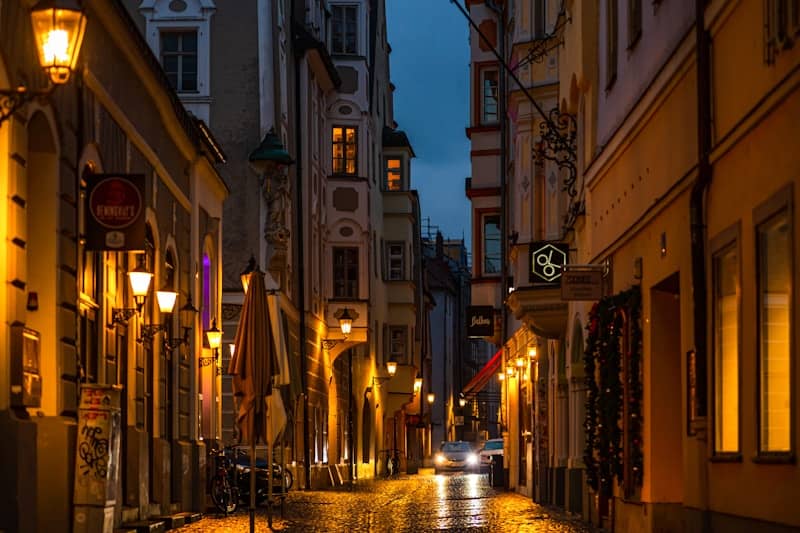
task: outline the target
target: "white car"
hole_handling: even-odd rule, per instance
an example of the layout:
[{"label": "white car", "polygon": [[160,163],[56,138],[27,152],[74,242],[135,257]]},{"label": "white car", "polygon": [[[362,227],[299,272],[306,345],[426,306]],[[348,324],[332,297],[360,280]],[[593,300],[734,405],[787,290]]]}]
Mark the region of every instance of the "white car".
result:
[{"label": "white car", "polygon": [[480,466],[482,471],[489,471],[492,460],[503,462],[503,438],[496,438],[486,441],[483,447],[480,451]]},{"label": "white car", "polygon": [[479,456],[474,452],[470,443],[462,441],[451,441],[449,442],[443,442],[438,453],[434,456],[435,469],[435,473],[438,474],[442,471],[455,470],[476,472],[479,467]]}]

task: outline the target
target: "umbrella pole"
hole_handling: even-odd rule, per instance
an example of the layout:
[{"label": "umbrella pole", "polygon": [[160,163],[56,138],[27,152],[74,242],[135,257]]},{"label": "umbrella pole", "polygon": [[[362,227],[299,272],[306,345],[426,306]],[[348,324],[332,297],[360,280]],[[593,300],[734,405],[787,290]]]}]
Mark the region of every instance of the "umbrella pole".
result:
[{"label": "umbrella pole", "polygon": [[[272,491],[273,484],[272,445],[273,437],[271,434],[271,428],[269,416],[269,395],[265,406],[267,425],[267,432],[269,436],[267,443],[267,469],[268,467],[267,481],[268,485],[267,490],[267,498],[268,508],[267,512],[268,518],[268,526],[271,531],[272,527],[272,499],[273,489]],[[273,389],[273,394],[275,393]]]},{"label": "umbrella pole", "polygon": [[250,495],[249,518],[250,533],[255,533],[255,518],[256,496],[256,463],[255,440],[252,436],[251,432],[250,466]]}]

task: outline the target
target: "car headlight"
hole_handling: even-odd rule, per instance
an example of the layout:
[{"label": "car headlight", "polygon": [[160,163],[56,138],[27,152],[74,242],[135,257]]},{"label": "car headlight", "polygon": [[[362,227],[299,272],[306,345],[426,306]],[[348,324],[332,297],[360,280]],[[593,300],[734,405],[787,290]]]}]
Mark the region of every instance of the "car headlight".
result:
[{"label": "car headlight", "polygon": [[466,463],[469,465],[474,465],[478,464],[478,460],[479,460],[477,455],[473,453],[467,455],[466,459]]},{"label": "car headlight", "polygon": [[443,454],[436,454],[434,459],[436,464],[441,464],[445,462],[445,458]]}]

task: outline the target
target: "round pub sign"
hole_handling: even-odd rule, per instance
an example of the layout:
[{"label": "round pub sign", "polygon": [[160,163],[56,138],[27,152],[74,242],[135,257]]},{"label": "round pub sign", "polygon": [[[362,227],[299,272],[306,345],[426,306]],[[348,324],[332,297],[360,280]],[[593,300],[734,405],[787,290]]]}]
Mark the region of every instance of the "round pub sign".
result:
[{"label": "round pub sign", "polygon": [[90,211],[94,219],[101,225],[107,228],[119,230],[128,227],[137,220],[142,209],[142,199],[138,188],[130,181],[116,177],[111,177],[101,181],[93,188],[89,200]]}]

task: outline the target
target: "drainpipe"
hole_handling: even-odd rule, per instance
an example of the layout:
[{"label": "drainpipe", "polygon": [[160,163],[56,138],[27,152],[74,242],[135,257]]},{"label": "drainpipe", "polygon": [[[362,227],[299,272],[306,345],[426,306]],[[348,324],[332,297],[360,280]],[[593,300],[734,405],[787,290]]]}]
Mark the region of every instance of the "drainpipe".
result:
[{"label": "drainpipe", "polygon": [[[707,359],[708,355],[707,336],[707,291],[705,257],[705,217],[704,212],[706,192],[712,180],[712,170],[709,159],[711,144],[711,89],[710,56],[711,42],[709,33],[705,29],[704,16],[706,0],[695,0],[695,26],[697,82],[697,133],[698,177],[691,191],[690,204],[691,246],[693,297],[694,340],[696,355],[697,395],[698,417],[705,418],[707,414]],[[705,496],[703,515],[703,531],[710,531],[710,524],[708,471],[705,466],[701,471],[701,482]]]},{"label": "drainpipe", "polygon": [[[294,94],[295,122],[296,184],[295,188],[297,200],[296,221],[297,228],[296,235],[298,262],[297,266],[298,278],[299,336],[299,350],[303,404],[303,453],[305,489],[310,491],[310,430],[308,421],[309,409],[308,383],[306,353],[306,323],[305,290],[304,244],[303,203],[303,189],[302,185],[303,167],[302,138],[301,80],[300,71],[302,60],[300,54],[295,54],[295,81]],[[291,0],[291,21],[295,20],[295,0]],[[291,26],[289,30],[293,34]]]}]

